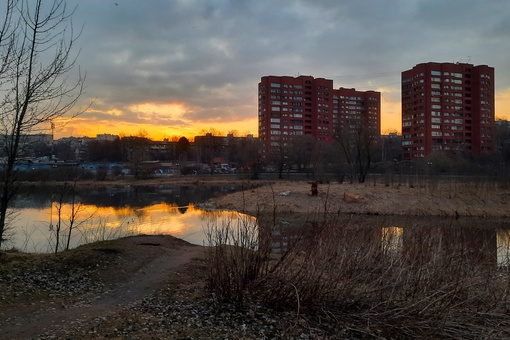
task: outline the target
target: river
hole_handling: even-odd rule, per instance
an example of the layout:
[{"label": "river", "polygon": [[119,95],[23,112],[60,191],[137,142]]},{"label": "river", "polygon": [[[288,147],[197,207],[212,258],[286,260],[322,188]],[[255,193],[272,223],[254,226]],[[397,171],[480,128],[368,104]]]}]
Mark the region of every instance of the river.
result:
[{"label": "river", "polygon": [[[226,211],[210,212],[197,207],[213,197],[243,189],[235,185],[182,185],[126,186],[97,187],[73,191],[72,188],[34,186],[22,189],[16,200],[9,241],[2,246],[28,252],[55,252],[57,232],[60,236],[58,251],[87,243],[138,234],[168,234],[198,245],[207,244],[208,240],[205,232],[213,219],[218,223],[235,219],[253,219],[252,217]],[[335,222],[340,226],[353,226],[358,238],[367,236],[367,242],[377,242],[389,252],[400,252],[424,241],[418,241],[426,235],[434,235],[436,240],[447,246],[455,245],[466,249],[473,254],[480,254],[501,267],[510,267],[510,226],[507,220],[490,220],[485,219],[400,216],[343,216]],[[296,223],[280,221],[272,231],[272,247],[275,252],[282,252],[291,244],[297,230]],[[358,231],[367,227],[371,231],[362,235]],[[70,226],[72,235],[68,240]],[[296,219],[304,221],[306,217]]]},{"label": "river", "polygon": [[[17,197],[10,222],[11,227],[9,240],[4,247],[16,249],[27,252],[51,252],[55,250],[57,232],[60,236],[58,250],[67,248],[69,231],[71,228],[71,237],[69,241],[69,248],[73,248],[81,244],[139,234],[168,234],[185,240],[193,244],[203,245],[205,241],[204,228],[212,214],[195,206],[215,196],[241,189],[234,185],[208,186],[185,185],[131,186],[127,185],[74,190],[70,187],[42,187],[36,186],[24,188]],[[231,212],[215,212],[214,217],[223,216],[228,219],[232,216]]]}]

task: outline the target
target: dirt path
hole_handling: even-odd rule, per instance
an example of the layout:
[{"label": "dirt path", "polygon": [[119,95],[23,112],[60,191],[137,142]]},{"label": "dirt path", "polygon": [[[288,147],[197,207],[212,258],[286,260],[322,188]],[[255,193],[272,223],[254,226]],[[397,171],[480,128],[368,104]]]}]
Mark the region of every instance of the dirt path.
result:
[{"label": "dirt path", "polygon": [[174,271],[194,258],[203,256],[203,249],[166,236],[140,236],[123,239],[122,252],[119,263],[114,266],[120,270],[108,273],[108,290],[87,300],[69,304],[62,303],[57,306],[51,303],[16,307],[12,310],[3,310],[1,314],[7,317],[4,321],[0,320],[1,339],[15,339],[50,338],[54,332],[60,332],[68,327],[76,328],[81,327],[94,320],[105,318],[132,304],[138,302],[156,290],[163,287],[168,278]]}]

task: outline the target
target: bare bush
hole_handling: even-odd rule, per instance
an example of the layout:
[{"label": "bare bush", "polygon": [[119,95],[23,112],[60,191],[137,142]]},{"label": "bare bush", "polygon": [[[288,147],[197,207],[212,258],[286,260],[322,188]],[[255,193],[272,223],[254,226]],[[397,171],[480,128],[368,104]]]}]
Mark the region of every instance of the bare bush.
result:
[{"label": "bare bush", "polygon": [[[498,338],[510,336],[510,321],[506,315],[510,307],[509,291],[510,283],[507,273],[499,271],[490,244],[483,239],[469,236],[470,231],[452,227],[447,221],[442,225],[436,225],[391,229],[340,219],[341,215],[325,214],[322,222],[306,222],[303,228],[296,227],[296,236],[283,253],[275,254],[266,246],[258,248],[256,234],[261,245],[275,244],[275,237],[279,236],[276,216],[259,216],[257,224],[215,225],[214,221],[208,227],[210,287],[220,298],[241,304],[251,301],[278,308],[290,309],[311,319],[327,320],[360,335],[387,338]],[[266,227],[263,240],[260,233],[265,222]]]},{"label": "bare bush", "polygon": [[209,270],[209,287],[216,294],[220,300],[228,300],[242,305],[245,296],[252,282],[259,277],[267,270],[265,261],[271,251],[266,247],[259,247],[257,225],[253,219],[246,215],[232,213],[229,218],[220,220],[217,215],[210,216],[205,227],[205,232],[207,243],[210,247],[208,252]]},{"label": "bare bush", "polygon": [[107,218],[100,216],[95,216],[95,219],[88,219],[80,224],[80,229],[81,237],[78,244],[87,244],[111,240],[134,235],[139,234],[137,231],[130,228],[125,224],[122,223],[118,225],[111,223]]}]

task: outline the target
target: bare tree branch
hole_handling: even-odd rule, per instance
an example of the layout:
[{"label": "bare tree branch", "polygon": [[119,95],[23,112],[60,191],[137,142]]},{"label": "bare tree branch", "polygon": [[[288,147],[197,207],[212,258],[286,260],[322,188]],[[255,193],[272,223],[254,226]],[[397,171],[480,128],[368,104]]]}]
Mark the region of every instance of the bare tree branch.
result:
[{"label": "bare tree branch", "polygon": [[84,90],[85,76],[76,65],[78,54],[73,52],[81,31],[75,32],[71,21],[74,11],[68,11],[65,0],[38,1],[24,0],[7,0],[0,31],[0,142],[2,155],[5,159],[0,170],[0,179],[2,184],[0,200],[0,242],[5,229],[6,213],[15,194],[17,186],[15,172],[15,165],[23,143],[23,137],[46,125],[51,126],[54,120],[65,115],[73,117],[83,112],[79,110],[72,112]]}]

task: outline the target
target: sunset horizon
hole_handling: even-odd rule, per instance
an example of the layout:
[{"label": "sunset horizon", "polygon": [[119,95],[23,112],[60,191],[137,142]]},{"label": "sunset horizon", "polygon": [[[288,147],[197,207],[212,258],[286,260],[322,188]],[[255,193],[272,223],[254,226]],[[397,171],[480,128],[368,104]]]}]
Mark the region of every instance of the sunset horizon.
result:
[{"label": "sunset horizon", "polygon": [[373,90],[381,93],[381,133],[401,130],[401,72],[423,62],[455,62],[489,66],[495,69],[495,118],[510,118],[510,67],[507,48],[509,39],[505,11],[510,5],[498,1],[486,3],[472,2],[467,5],[459,1],[431,3],[427,1],[408,3],[314,3],[297,1],[284,7],[265,1],[233,3],[226,1],[211,1],[208,6],[198,6],[186,1],[151,3],[150,7],[133,0],[125,0],[117,4],[96,0],[86,1],[68,0],[69,7],[74,8],[73,23],[84,30],[74,44],[79,52],[76,63],[82,73],[86,73],[85,89],[78,108],[89,108],[82,114],[70,122],[55,122],[55,137],[88,136],[104,133],[135,135],[142,130],[155,139],[177,136],[191,137],[204,130],[215,129],[225,134],[232,130],[258,136],[258,113],[257,84],[264,75],[310,76],[333,80],[334,87],[354,88],[359,91]]},{"label": "sunset horizon", "polygon": [[[68,137],[88,137],[93,138],[100,134],[111,134],[121,136],[138,136],[142,132],[147,134],[148,138],[155,140],[171,139],[173,137],[184,137],[191,139],[205,131],[215,130],[220,135],[226,135],[235,130],[240,137],[250,134],[258,138],[258,122],[257,107],[254,103],[254,116],[241,122],[187,122],[184,127],[174,127],[168,126],[162,127],[156,124],[146,123],[129,123],[117,124],[109,120],[89,122],[86,116],[86,112],[72,119],[62,119],[56,126],[54,138],[58,139]],[[385,95],[386,89],[374,89],[381,92],[381,134],[385,135],[391,132],[401,133],[401,105],[400,100],[396,102],[391,100],[391,96]],[[496,91],[495,99],[496,113],[496,120],[500,119],[507,120],[510,112],[510,88],[505,91]],[[150,116],[154,111],[148,111],[143,113]],[[149,104],[145,103],[140,107],[149,107]],[[158,108],[155,104],[152,108]],[[497,113],[502,111],[505,113]]]}]

